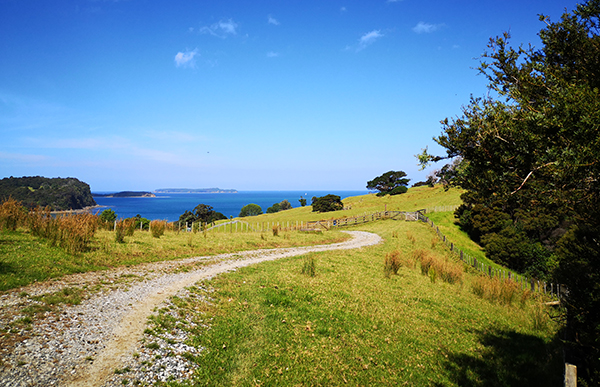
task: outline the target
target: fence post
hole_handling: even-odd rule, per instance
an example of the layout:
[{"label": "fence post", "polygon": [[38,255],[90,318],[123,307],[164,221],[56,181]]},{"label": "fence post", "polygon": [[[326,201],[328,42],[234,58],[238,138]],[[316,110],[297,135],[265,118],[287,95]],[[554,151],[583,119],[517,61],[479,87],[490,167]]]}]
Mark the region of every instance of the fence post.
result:
[{"label": "fence post", "polygon": [[565,369],[564,386],[567,387],[576,387],[577,385],[577,367],[571,364],[565,363]]}]

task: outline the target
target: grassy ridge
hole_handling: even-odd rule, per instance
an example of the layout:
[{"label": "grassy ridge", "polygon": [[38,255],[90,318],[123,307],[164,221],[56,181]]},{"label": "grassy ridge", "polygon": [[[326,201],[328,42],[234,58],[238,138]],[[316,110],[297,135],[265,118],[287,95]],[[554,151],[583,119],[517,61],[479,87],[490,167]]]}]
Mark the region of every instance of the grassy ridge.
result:
[{"label": "grassy ridge", "polygon": [[[466,273],[462,282],[450,284],[422,275],[418,266],[403,265],[397,275],[386,278],[384,274],[384,255],[397,250],[406,262],[415,250],[427,250],[443,259],[448,252],[441,244],[432,242],[436,238],[431,229],[424,224],[388,220],[361,226],[365,230],[378,233],[385,238],[385,244],[357,250],[320,253],[247,267],[206,282],[192,291],[212,299],[212,305],[204,304],[197,295],[179,302],[181,315],[195,314],[199,325],[194,331],[193,345],[205,348],[195,359],[199,366],[193,385],[383,385],[506,386],[537,386],[558,385],[561,380],[561,357],[553,338],[556,328],[546,320],[539,322],[539,310],[530,299],[517,299],[510,305],[493,303],[476,296],[471,289],[472,276]],[[316,261],[316,276],[301,274],[305,263],[310,257]],[[207,323],[211,328],[200,328]]]}]

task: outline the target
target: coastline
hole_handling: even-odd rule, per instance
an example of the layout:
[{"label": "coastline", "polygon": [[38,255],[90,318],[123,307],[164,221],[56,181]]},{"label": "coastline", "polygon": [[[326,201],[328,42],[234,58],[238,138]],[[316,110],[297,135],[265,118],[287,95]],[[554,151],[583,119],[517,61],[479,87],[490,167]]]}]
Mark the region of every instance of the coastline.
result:
[{"label": "coastline", "polygon": [[81,209],[71,210],[52,211],[49,213],[54,214],[68,214],[73,213],[78,214],[80,213],[91,212],[96,209],[100,210],[99,209],[107,207],[108,206],[102,205],[96,205],[92,206],[88,206]]}]

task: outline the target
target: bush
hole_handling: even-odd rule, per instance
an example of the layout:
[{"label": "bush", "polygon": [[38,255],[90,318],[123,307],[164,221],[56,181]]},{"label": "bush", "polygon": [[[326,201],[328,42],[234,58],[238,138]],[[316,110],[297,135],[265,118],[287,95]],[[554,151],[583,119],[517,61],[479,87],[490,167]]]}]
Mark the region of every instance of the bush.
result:
[{"label": "bush", "polygon": [[241,210],[239,216],[240,217],[254,216],[262,214],[262,209],[259,205],[251,203],[244,206]]},{"label": "bush", "polygon": [[343,204],[340,197],[341,196],[331,194],[321,197],[312,197],[312,212],[326,212],[342,210],[343,208]]}]

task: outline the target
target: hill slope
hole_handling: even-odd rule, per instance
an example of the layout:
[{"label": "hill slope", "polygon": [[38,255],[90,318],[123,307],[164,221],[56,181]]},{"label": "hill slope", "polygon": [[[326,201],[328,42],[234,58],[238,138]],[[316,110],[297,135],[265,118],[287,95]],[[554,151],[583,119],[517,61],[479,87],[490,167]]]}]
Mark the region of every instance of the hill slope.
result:
[{"label": "hill slope", "polygon": [[66,210],[74,210],[97,205],[91,194],[89,185],[75,178],[50,178],[35,176],[33,177],[21,177],[19,178],[11,177],[0,180],[0,201],[4,201],[10,197],[21,202],[26,206],[31,208],[39,205],[43,207],[49,206],[53,210],[57,211]]}]

